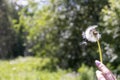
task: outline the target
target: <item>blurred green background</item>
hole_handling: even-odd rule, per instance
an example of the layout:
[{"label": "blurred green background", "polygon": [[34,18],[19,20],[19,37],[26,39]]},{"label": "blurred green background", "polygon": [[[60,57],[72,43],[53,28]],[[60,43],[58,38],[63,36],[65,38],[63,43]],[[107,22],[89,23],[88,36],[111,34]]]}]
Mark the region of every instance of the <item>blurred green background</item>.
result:
[{"label": "blurred green background", "polygon": [[120,51],[120,0],[0,0],[0,80],[96,80],[95,72],[97,69],[94,63],[95,60],[99,60],[99,56],[97,47],[97,43],[92,43],[82,38],[82,34],[88,26],[94,25],[98,25],[98,28],[97,28],[101,35],[100,43],[102,48],[103,56],[103,63],[117,76],[118,80],[120,80]]}]

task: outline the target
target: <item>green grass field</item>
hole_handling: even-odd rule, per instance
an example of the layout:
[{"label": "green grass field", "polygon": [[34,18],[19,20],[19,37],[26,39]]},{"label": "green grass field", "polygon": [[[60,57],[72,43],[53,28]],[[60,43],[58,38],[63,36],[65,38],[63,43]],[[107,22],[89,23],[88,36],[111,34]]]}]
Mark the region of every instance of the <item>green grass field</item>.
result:
[{"label": "green grass field", "polygon": [[23,57],[13,60],[7,60],[9,61],[4,60],[6,61],[2,60],[0,62],[0,80],[79,80],[79,76],[78,76],[74,73],[68,73],[68,72],[64,70],[60,70],[60,69],[56,71],[51,71],[48,69],[42,69],[49,63],[49,59],[45,58],[44,59],[40,58],[36,58],[30,57],[22,58]]},{"label": "green grass field", "polygon": [[0,80],[96,80],[95,73],[94,69],[92,67],[90,68],[84,65],[81,66],[78,70],[78,72],[74,72],[70,70],[66,70],[58,69],[54,71],[53,69],[53,71],[48,67],[52,64],[50,64],[50,59],[48,58],[44,58],[28,57],[19,57],[19,58],[12,60],[0,60]]}]

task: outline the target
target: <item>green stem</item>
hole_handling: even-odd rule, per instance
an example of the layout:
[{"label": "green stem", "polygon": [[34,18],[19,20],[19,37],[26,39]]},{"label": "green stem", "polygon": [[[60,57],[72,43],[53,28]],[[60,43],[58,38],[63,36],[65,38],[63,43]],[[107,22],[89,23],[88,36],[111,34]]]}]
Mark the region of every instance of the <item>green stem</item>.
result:
[{"label": "green stem", "polygon": [[99,40],[97,40],[98,47],[99,53],[100,61],[103,62],[102,57],[102,52]]}]

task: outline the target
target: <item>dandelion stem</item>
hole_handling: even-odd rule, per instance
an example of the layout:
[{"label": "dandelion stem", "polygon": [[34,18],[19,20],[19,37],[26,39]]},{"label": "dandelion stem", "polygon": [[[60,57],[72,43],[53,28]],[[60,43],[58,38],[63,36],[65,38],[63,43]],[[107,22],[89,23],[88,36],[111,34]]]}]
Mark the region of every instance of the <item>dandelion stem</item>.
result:
[{"label": "dandelion stem", "polygon": [[103,62],[102,57],[102,52],[99,40],[97,40],[98,47],[99,53],[100,61]]}]

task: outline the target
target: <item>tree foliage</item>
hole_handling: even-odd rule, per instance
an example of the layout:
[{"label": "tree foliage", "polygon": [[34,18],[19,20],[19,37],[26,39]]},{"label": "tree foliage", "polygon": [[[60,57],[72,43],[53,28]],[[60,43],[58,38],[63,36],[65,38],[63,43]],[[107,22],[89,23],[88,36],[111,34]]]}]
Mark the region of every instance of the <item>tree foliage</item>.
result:
[{"label": "tree foliage", "polygon": [[12,27],[11,18],[12,20],[11,15],[11,7],[9,7],[9,6],[6,1],[7,0],[0,0],[0,58],[6,58],[10,56],[11,54],[12,56],[13,51],[12,50],[13,44],[14,46],[15,38],[14,31]]},{"label": "tree foliage", "polygon": [[110,62],[112,62],[115,66],[116,64],[116,67],[120,64],[118,63],[120,60],[118,56],[120,56],[119,52],[120,48],[120,42],[119,44],[120,36],[120,22],[119,24],[120,18],[120,4],[119,6],[120,1],[115,0],[113,1],[114,0],[109,0],[109,5],[104,7],[101,12],[101,16],[100,20],[101,18],[100,26],[102,27],[103,39],[106,52],[107,56],[108,55]]},{"label": "tree foliage", "polygon": [[93,63],[94,59],[98,58],[97,53],[97,49],[96,47],[97,45],[93,43],[88,43],[88,45],[86,46],[81,44],[83,40],[82,36],[81,36],[83,31],[90,25],[98,24],[100,12],[103,7],[103,6],[107,4],[107,1],[101,0],[102,1],[94,0],[89,0],[91,1],[83,0],[79,1],[75,0],[60,0],[62,1],[56,0],[48,0],[46,6],[42,6],[42,8],[38,8],[37,9],[38,5],[32,5],[34,4],[38,4],[33,1],[30,1],[29,5],[25,7],[19,13],[20,17],[19,20],[19,24],[23,26],[23,30],[26,35],[25,34],[26,40],[24,44],[25,46],[25,55],[34,55],[53,58],[53,61],[57,59],[60,66],[64,68],[72,67],[73,68],[78,68],[82,61],[83,62],[87,64],[90,65]]}]

